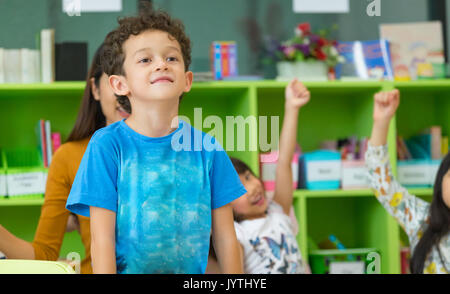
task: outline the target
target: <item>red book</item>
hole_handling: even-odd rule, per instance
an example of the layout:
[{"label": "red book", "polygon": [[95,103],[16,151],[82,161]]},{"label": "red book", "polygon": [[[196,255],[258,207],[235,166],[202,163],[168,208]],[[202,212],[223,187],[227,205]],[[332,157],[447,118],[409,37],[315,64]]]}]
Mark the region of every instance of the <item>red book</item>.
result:
[{"label": "red book", "polygon": [[226,42],[222,42],[221,44],[222,70],[222,77],[226,77],[230,75],[229,56],[229,44]]}]

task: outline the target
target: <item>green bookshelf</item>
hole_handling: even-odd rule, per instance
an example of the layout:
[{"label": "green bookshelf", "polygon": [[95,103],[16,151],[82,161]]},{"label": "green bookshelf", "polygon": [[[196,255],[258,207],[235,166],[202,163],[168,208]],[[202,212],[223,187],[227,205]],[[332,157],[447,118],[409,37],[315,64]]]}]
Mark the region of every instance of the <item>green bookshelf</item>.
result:
[{"label": "green bookshelf", "polygon": [[[371,136],[373,95],[380,90],[396,88],[401,91],[401,103],[396,117],[392,122],[389,133],[389,150],[394,172],[396,172],[396,160],[395,139],[397,133],[406,137],[430,125],[440,124],[445,135],[450,135],[450,80],[435,80],[431,81],[391,82],[306,82],[312,97],[310,103],[300,111],[298,134],[298,141],[304,152],[317,149],[321,141],[352,135]],[[405,242],[405,236],[395,221],[378,202],[370,189],[342,190],[318,191],[298,190],[294,192],[294,206],[299,225],[298,242],[304,258],[308,258],[308,238],[318,242],[330,234],[334,234],[349,248],[377,248],[381,254],[381,273],[400,273],[400,242]],[[269,134],[271,129],[270,116],[279,116],[278,128],[280,132],[284,111],[284,88],[288,83],[275,81],[254,81],[250,82],[216,82],[194,83],[191,91],[185,95],[180,105],[180,114],[186,116],[194,126],[215,136],[230,154],[245,161],[259,175],[259,154],[262,150],[258,144],[259,134],[257,129],[250,127],[253,119],[259,122],[259,116],[267,116]],[[0,124],[7,127],[1,130],[0,147],[36,147],[34,127],[39,118],[51,120],[53,131],[61,132],[63,142],[67,137],[75,121],[84,88],[84,82],[57,82],[50,84],[28,84],[24,85],[0,84]],[[33,239],[39,217],[43,199],[18,199],[0,199],[0,223],[13,233],[29,241]],[[84,256],[84,250],[79,235],[75,232],[66,234],[61,251],[61,258],[73,250]],[[412,194],[431,201],[432,188],[410,189]],[[242,116],[244,126],[226,125],[227,119]],[[217,120],[222,121],[223,138],[217,136]],[[273,142],[270,134],[266,142]]]}]

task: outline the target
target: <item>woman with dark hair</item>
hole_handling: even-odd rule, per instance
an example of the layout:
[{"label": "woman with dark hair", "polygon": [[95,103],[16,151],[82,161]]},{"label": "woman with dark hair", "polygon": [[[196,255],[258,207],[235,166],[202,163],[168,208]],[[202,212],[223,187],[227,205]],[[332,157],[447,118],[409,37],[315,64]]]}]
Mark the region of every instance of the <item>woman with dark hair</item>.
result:
[{"label": "woman with dark hair", "polygon": [[387,136],[390,122],[396,111],[399,104],[400,96],[398,89],[393,91],[377,93],[374,98],[374,107],[373,116],[374,122],[371,136],[365,158],[369,173],[370,182],[376,197],[385,208],[399,223],[407,234],[409,239],[412,256],[410,262],[411,273],[430,273],[449,274],[450,268],[450,153],[445,156],[441,164],[435,179],[433,198],[431,204],[411,194],[394,179],[389,161],[387,142]]},{"label": "woman with dark hair", "polygon": [[16,237],[0,225],[0,251],[4,253],[7,258],[18,259],[57,260],[65,232],[75,229],[79,231],[85,250],[85,258],[81,263],[81,273],[92,273],[90,247],[90,233],[89,218],[72,214],[65,208],[66,203],[73,181],[86,148],[91,137],[95,131],[110,124],[127,117],[131,111],[129,101],[122,100],[120,105],[108,83],[108,77],[103,72],[100,62],[100,57],[104,45],[100,45],[95,55],[87,76],[86,84],[77,119],[75,125],[68,138],[66,143],[60,146],[53,156],[48,175],[44,203],[42,207],[41,214],[35,237],[33,242],[28,242]]}]

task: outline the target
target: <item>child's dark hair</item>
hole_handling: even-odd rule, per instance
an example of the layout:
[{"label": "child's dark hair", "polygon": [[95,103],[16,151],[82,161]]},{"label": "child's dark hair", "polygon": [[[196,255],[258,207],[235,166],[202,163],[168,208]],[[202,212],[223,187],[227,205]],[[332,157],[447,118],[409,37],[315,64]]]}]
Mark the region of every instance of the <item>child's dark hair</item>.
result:
[{"label": "child's dark hair", "polygon": [[[425,230],[421,238],[415,248],[410,261],[410,269],[412,274],[419,274],[423,273],[425,261],[432,248],[436,248],[445,268],[445,262],[443,259],[438,245],[443,237],[447,235],[450,231],[450,208],[445,203],[443,198],[442,183],[444,176],[450,169],[450,151],[443,160],[438,170],[434,185],[433,198],[429,209],[428,226]],[[446,268],[447,273],[450,270]]]},{"label": "child's dark hair", "polygon": [[[182,54],[185,67],[185,71],[188,71],[191,61],[191,43],[185,32],[185,28],[183,24],[180,20],[171,18],[166,12],[154,10],[151,5],[144,6],[137,16],[126,17],[118,19],[119,26],[107,35],[104,42],[104,49],[101,56],[102,66],[105,72],[108,76],[113,75],[126,75],[123,68],[125,57],[125,53],[123,49],[123,44],[133,35],[138,35],[143,32],[150,30],[157,30],[166,32],[180,44]],[[121,105],[125,98],[118,95],[118,100]]]},{"label": "child's dark hair", "polygon": [[232,157],[230,157],[230,159],[236,171],[239,175],[243,174],[248,171],[253,175],[256,176],[254,173],[247,164],[240,160],[236,158]]},{"label": "child's dark hair", "polygon": [[[247,164],[240,160],[236,158],[232,157],[230,157],[230,159],[238,175],[244,175],[247,171],[260,180],[262,185],[262,183],[261,179],[258,178]],[[240,222],[244,219],[243,216],[238,214],[234,211],[233,212],[233,217],[235,222]]]}]

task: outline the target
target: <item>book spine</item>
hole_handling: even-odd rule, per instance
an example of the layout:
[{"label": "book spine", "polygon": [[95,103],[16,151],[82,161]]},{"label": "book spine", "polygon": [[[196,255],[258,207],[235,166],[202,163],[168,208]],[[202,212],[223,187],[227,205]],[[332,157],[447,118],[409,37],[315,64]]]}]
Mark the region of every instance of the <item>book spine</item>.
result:
[{"label": "book spine", "polygon": [[46,121],[45,122],[45,133],[47,157],[47,165],[50,166],[52,157],[52,151],[51,132],[51,125],[49,120],[48,120]]},{"label": "book spine", "polygon": [[213,42],[213,46],[212,44],[213,50],[212,59],[213,69],[214,79],[216,80],[220,80],[222,79],[221,60],[221,52],[220,43],[218,42]]},{"label": "book spine", "polygon": [[24,83],[32,83],[34,79],[33,74],[33,65],[31,49],[23,48],[21,50],[20,48],[21,60],[21,82]]},{"label": "book spine", "polygon": [[53,152],[57,152],[56,151],[61,145],[61,137],[60,133],[52,133],[51,138],[52,142],[52,146]]},{"label": "book spine", "polygon": [[21,50],[19,49],[8,49],[4,51],[4,74],[5,82],[8,83],[21,83]]},{"label": "book spine", "polygon": [[45,29],[41,31],[40,43],[41,41],[41,74],[42,82],[49,83],[54,81],[54,53],[55,48],[54,47],[54,29]]},{"label": "book spine", "polygon": [[230,42],[229,45],[229,75],[232,76],[236,76],[238,75],[237,58],[237,47],[236,42]]},{"label": "book spine", "polygon": [[44,166],[45,167],[47,168],[48,166],[47,151],[45,129],[45,122],[44,120],[40,120],[40,137],[42,149]]},{"label": "book spine", "polygon": [[393,70],[392,66],[392,62],[390,52],[390,43],[385,39],[381,39],[380,41],[380,45],[382,53],[385,66],[386,73],[386,77],[385,78],[389,80],[393,80],[394,78]]},{"label": "book spine", "polygon": [[440,126],[434,126],[430,128],[431,140],[431,158],[434,159],[441,159],[442,153],[442,131]]},{"label": "book spine", "polygon": [[229,46],[228,42],[222,42],[221,45],[221,52],[222,70],[222,77],[226,77],[230,75],[229,72]]}]

